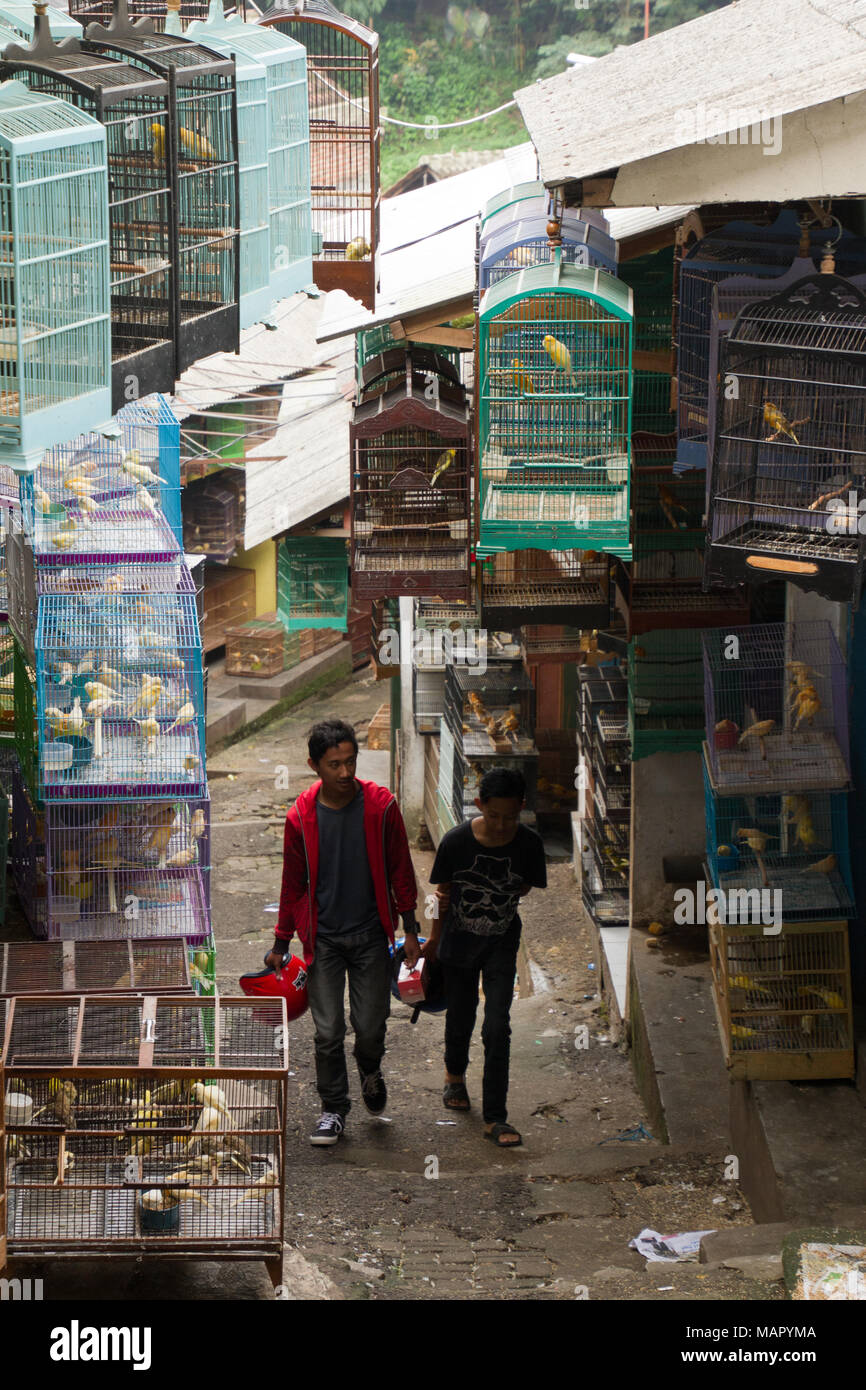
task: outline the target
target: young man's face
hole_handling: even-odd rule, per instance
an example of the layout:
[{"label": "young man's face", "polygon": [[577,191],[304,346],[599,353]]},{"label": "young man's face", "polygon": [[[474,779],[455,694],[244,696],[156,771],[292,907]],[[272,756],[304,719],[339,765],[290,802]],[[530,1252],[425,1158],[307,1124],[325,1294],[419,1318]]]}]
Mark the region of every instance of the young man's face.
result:
[{"label": "young man's face", "polygon": [[519,824],[522,803],[517,797],[492,797],[486,801],[476,799],[475,804],[479,810],[487,831],[491,837],[506,840],[512,838]]},{"label": "young man's face", "polygon": [[354,788],[354,784],[357,755],[351,742],[345,741],[328,749],[318,763],[309,758],[308,764],[319,775],[326,793],[337,798],[346,797]]}]

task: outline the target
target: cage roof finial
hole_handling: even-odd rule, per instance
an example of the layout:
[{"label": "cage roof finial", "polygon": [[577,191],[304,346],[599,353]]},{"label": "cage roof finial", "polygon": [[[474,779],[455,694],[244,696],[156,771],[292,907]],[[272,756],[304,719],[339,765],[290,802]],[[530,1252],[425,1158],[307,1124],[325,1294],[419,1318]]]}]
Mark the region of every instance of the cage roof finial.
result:
[{"label": "cage roof finial", "polygon": [[149,16],[134,20],[129,17],[128,0],[113,0],[112,15],[110,22],[106,26],[95,22],[85,28],[85,38],[92,39],[143,37],[155,34],[153,21]]},{"label": "cage roof finial", "polygon": [[51,34],[47,12],[48,8],[47,0],[36,0],[34,7],[34,24],[33,35],[30,45],[12,44],[2,51],[3,60],[22,59],[29,60],[35,58],[41,61],[56,59],[60,55],[80,52],[80,44],[78,38],[72,37],[56,42]]}]

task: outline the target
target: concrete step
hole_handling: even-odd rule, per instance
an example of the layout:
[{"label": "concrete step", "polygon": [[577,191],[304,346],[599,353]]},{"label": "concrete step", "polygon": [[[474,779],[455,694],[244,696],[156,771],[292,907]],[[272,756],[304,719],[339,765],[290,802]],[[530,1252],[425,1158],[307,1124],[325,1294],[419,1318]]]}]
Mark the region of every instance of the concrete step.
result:
[{"label": "concrete step", "polygon": [[274,676],[266,678],[242,677],[233,678],[236,694],[243,698],[277,703],[311,680],[332,671],[338,671],[345,666],[348,674],[348,644],[340,644],[302,661],[295,666]]},{"label": "concrete step", "polygon": [[246,700],[214,697],[209,688],[206,729],[206,740],[208,747],[212,747],[235,732],[248,722]]}]

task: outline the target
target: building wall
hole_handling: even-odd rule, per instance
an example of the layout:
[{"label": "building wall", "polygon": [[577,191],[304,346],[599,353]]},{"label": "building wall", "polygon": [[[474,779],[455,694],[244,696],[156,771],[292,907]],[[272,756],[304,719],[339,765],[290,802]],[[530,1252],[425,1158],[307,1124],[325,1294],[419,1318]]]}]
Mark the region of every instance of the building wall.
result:
[{"label": "building wall", "polygon": [[267,540],[249,550],[238,549],[231,560],[233,566],[254,571],[256,576],[256,599],[255,616],[275,611],[277,604],[277,549],[275,540]]},{"label": "building wall", "polygon": [[663,860],[667,856],[705,856],[705,814],[701,759],[698,753],[659,753],[638,760],[632,764],[631,857],[631,897],[632,925],[646,927],[653,919],[672,926],[676,883],[665,881]]}]

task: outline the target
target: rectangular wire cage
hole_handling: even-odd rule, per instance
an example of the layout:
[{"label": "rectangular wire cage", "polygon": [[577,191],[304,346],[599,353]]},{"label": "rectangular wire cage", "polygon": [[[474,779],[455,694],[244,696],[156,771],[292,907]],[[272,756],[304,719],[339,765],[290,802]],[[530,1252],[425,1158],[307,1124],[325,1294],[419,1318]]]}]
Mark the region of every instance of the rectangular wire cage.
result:
[{"label": "rectangular wire cage", "polygon": [[481,549],[592,548],[632,558],[628,537],[631,417],[631,290],[604,272],[556,263],[514,274],[487,292],[479,317],[478,447],[480,463],[479,527]]},{"label": "rectangular wire cage", "polygon": [[576,216],[566,216],[560,223],[557,241],[553,243],[547,232],[548,220],[546,215],[536,213],[517,218],[486,238],[482,255],[479,247],[479,291],[483,291],[521,269],[553,262],[555,255],[555,245],[560,245],[563,263],[600,268],[613,275],[617,274],[617,244],[610,234]]},{"label": "rectangular wire cage", "polygon": [[709,763],[715,788],[722,795],[747,794],[751,791],[792,793],[845,788],[850,778],[846,666],[830,623],[823,621],[758,625],[729,631],[711,630],[702,635]]},{"label": "rectangular wire cage", "polygon": [[120,1253],[266,1259],[277,1274],[282,1255],[284,1156],[287,1090],[287,1034],[285,1000],[146,995],[136,996],[21,996],[8,1001],[3,1061],[7,1098],[5,1112],[6,1142],[7,1256],[37,1256],[49,1251],[54,1258]]},{"label": "rectangular wire cage", "polygon": [[289,536],[280,543],[278,551],[277,594],[277,615],[287,632],[315,628],[331,628],[346,631],[348,615],[348,571],[345,540],[338,539],[295,537]]},{"label": "rectangular wire cage", "polygon": [[574,627],[593,629],[606,627],[610,617],[610,561],[598,552],[577,550],[530,550],[500,551],[484,556],[481,572],[481,590],[484,620],[492,628],[529,623],[567,623]]},{"label": "rectangular wire cage", "polygon": [[128,937],[185,937],[201,944],[209,932],[208,913],[210,897],[210,804],[207,800],[114,802],[105,807],[94,801],[67,806],[49,802],[46,808],[47,936],[73,940],[109,940]]},{"label": "rectangular wire cage", "polygon": [[50,39],[47,15],[36,15],[34,44],[29,49],[19,44],[6,48],[1,69],[4,76],[18,78],[31,88],[64,100],[97,119],[105,128],[108,158],[111,273],[112,410],[117,411],[134,396],[145,396],[155,390],[172,391],[174,384],[176,322],[175,286],[176,250],[173,244],[173,211],[171,181],[165,162],[152,158],[152,131],[164,129],[168,117],[169,89],[167,81],[103,57],[82,53],[76,39],[70,51]]},{"label": "rectangular wire cage", "polygon": [[584,637],[580,628],[558,625],[525,624],[520,630],[522,656],[527,666],[563,664],[576,664],[581,658],[581,654],[586,650]]},{"label": "rectangular wire cage", "polygon": [[486,671],[452,665],[446,670],[445,717],[455,743],[468,760],[535,754],[535,691],[529,676],[519,663],[498,663],[487,667]]},{"label": "rectangular wire cage", "polygon": [[12,812],[9,861],[20,907],[35,935],[44,935],[47,905],[47,884],[45,870],[44,814],[29,791],[20,771],[15,769],[12,776]]},{"label": "rectangular wire cage", "polygon": [[701,630],[681,629],[670,631],[658,630],[644,633],[629,644],[629,676],[628,717],[633,759],[637,759],[658,752],[700,752],[704,736],[704,716]]},{"label": "rectangular wire cage", "polygon": [[275,28],[304,47],[307,56],[314,282],[324,293],[338,287],[373,310],[378,286],[379,212],[379,150],[380,146],[378,36],[324,0],[305,0],[301,6],[278,2],[265,9],[259,23]]},{"label": "rectangular wire cage", "polygon": [[130,594],[104,587],[88,595],[48,594],[40,600],[37,634],[37,701],[41,794],[47,800],[99,801],[203,796],[206,784],[202,652],[194,592]]},{"label": "rectangular wire cage", "polygon": [[188,951],[183,941],[129,938],[125,940],[11,942],[0,945],[0,996],[11,997],[18,995],[152,992],[185,994],[192,992]]},{"label": "rectangular wire cage", "polygon": [[235,351],[239,341],[239,196],[237,100],[233,60],[175,35],[137,32],[123,15],[125,0],[117,0],[111,25],[89,24],[82,46],[88,53],[105,55],[168,81],[172,103],[165,122],[153,121],[145,134],[147,156],[157,165],[166,164],[171,184],[177,292],[176,377],[196,361],[219,351]]},{"label": "rectangular wire cage", "polygon": [[239,470],[224,469],[204,480],[191,482],[183,490],[182,502],[184,545],[192,553],[204,554],[218,562],[228,562],[243,543],[245,511],[245,479]]},{"label": "rectangular wire cage", "polygon": [[780,293],[745,306],[721,348],[718,424],[711,481],[707,573],[710,579],[784,580],[838,601],[859,601],[866,549],[859,505],[866,483],[866,295],[839,277],[827,273],[809,276]]},{"label": "rectangular wire cage", "polygon": [[416,628],[424,630],[437,629],[441,631],[447,628],[455,632],[459,630],[466,631],[480,628],[482,619],[480,604],[473,590],[473,596],[467,600],[456,600],[451,602],[432,597],[420,597],[415,600],[414,609],[414,623]]},{"label": "rectangular wire cage", "polygon": [[27,472],[35,466],[42,451],[84,427],[94,427],[111,414],[111,343],[110,336],[108,181],[105,131],[94,118],[49,95],[31,91],[16,81],[0,86],[0,227],[4,228],[0,285],[0,461]]},{"label": "rectangular wire cage", "polygon": [[719,923],[709,926],[710,952],[714,999],[726,1063],[732,1077],[749,1080],[788,1080],[846,1079],[854,1076],[853,1026],[847,922],[827,921],[820,923],[785,924],[778,935],[765,935],[763,928]]}]

